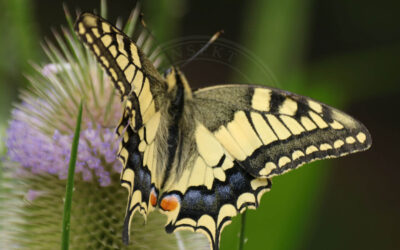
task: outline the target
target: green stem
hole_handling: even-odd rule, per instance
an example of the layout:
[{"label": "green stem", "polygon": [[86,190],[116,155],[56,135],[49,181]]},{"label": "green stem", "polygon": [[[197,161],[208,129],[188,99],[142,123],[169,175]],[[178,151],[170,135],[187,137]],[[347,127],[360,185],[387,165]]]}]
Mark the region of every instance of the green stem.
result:
[{"label": "green stem", "polygon": [[74,180],[75,167],[77,158],[77,153],[78,149],[80,132],[81,126],[83,101],[81,101],[79,108],[78,118],[76,124],[75,132],[71,148],[71,152],[68,173],[68,178],[66,187],[66,191],[64,207],[63,221],[62,230],[62,239],[61,250],[68,250],[69,248],[70,219],[71,213],[72,199]]},{"label": "green stem", "polygon": [[243,250],[245,241],[245,232],[246,216],[246,211],[244,211],[241,217],[240,233],[239,238],[239,248],[237,249],[242,250]]}]

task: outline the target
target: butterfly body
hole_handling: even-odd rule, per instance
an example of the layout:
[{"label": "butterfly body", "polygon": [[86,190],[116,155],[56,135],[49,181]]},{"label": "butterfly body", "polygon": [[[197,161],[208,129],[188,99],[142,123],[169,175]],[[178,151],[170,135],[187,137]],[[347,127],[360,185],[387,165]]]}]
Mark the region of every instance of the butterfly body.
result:
[{"label": "butterfly body", "polygon": [[213,249],[218,249],[222,229],[231,222],[231,218],[249,208],[258,207],[262,194],[271,189],[271,177],[284,173],[305,163],[324,158],[336,157],[370,148],[371,137],[363,125],[345,113],[311,99],[285,91],[256,85],[221,85],[192,91],[183,73],[176,67],[171,67],[163,77],[130,38],[121,31],[100,17],[85,12],[78,19],[76,25],[77,34],[92,51],[110,76],[125,105],[122,117],[117,128],[117,134],[122,137],[118,155],[124,167],[121,173],[121,183],[129,192],[123,235],[124,242],[128,244],[130,223],[133,215],[137,211],[145,216],[156,208],[167,215],[166,232],[185,230],[201,232],[207,236]]}]

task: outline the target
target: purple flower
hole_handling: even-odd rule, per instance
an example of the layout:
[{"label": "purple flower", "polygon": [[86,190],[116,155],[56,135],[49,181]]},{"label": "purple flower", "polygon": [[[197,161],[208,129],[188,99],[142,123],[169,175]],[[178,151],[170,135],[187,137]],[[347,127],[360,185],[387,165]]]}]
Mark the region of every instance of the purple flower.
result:
[{"label": "purple flower", "polygon": [[[8,137],[6,143],[8,150],[8,155],[11,160],[19,163],[24,167],[36,174],[47,173],[56,175],[61,179],[65,179],[67,176],[70,151],[72,140],[72,134],[62,134],[59,130],[55,130],[51,135],[45,133],[28,122],[24,117],[25,116],[21,109],[15,109],[13,112],[13,118],[10,123],[7,133]],[[83,180],[87,181],[91,181],[95,175],[101,186],[107,186],[111,184],[110,172],[119,172],[121,169],[121,164],[116,158],[116,154],[118,146],[118,142],[114,135],[114,129],[108,128],[103,128],[98,125],[94,126],[92,123],[88,123],[81,133],[79,145],[79,151],[76,168],[76,174],[80,174]],[[29,110],[31,106],[27,103],[23,103],[22,106],[25,110]]]}]

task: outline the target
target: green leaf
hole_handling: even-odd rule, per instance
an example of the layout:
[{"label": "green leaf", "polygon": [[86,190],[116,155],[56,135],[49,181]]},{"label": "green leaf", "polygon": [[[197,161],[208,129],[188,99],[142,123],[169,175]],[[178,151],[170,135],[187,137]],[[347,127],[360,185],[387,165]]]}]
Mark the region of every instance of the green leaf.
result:
[{"label": "green leaf", "polygon": [[244,248],[245,238],[245,233],[246,217],[246,212],[245,210],[241,216],[240,230],[239,241],[239,245],[238,249],[241,250],[245,249]]}]

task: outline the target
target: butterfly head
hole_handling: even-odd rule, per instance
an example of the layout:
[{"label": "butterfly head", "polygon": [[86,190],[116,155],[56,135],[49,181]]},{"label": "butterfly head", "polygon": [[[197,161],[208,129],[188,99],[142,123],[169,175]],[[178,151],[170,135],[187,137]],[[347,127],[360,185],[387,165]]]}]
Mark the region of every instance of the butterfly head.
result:
[{"label": "butterfly head", "polygon": [[174,66],[169,67],[164,73],[164,78],[166,81],[168,85],[168,92],[172,91],[175,87],[176,86],[182,84],[185,90],[186,94],[186,96],[190,96],[191,98],[191,90],[187,80],[185,76],[181,70],[178,67]]}]

